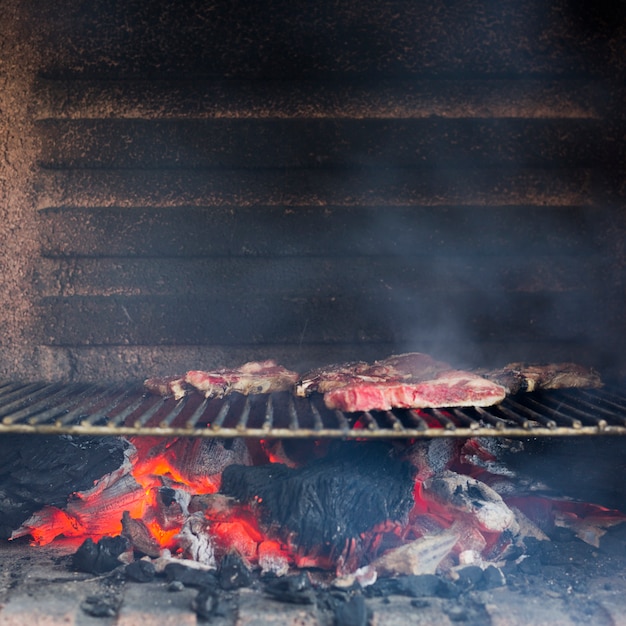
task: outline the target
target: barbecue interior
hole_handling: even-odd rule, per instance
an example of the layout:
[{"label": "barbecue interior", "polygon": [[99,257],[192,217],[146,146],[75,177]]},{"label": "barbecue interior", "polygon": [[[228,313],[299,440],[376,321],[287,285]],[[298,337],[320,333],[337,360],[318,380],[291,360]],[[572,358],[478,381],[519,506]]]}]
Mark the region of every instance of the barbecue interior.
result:
[{"label": "barbecue interior", "polygon": [[493,366],[510,361],[573,361],[594,367],[609,379],[623,373],[624,228],[623,19],[620,8],[567,1],[444,4],[357,2],[326,10],[306,2],[215,3],[171,1],[79,4],[65,0],[34,9],[27,2],[12,0],[3,6],[5,68],[1,108],[12,131],[3,139],[2,302],[1,374],[10,379],[92,381],[135,380],[194,368],[208,369],[270,358],[299,371],[324,364],[418,350],[461,366]]},{"label": "barbecue interior", "polygon": [[[374,359],[415,349],[464,367],[495,367],[509,361],[573,361],[593,367],[618,388],[624,376],[624,91],[625,33],[623,8],[606,3],[552,2],[349,2],[333,8],[310,2],[213,3],[171,0],[79,3],[63,0],[34,7],[22,0],[6,0],[1,7],[0,108],[8,130],[0,140],[0,303],[0,373],[5,391],[57,381],[79,385],[137,384],[147,377],[273,358],[296,371],[352,359]],[[558,527],[525,562],[510,561],[508,616],[516,616],[514,584],[541,579],[550,585],[525,596],[519,624],[536,596],[556,614],[620,617],[619,602],[603,582],[588,585],[597,599],[581,601],[581,568],[622,580],[623,534],[608,531],[594,546],[574,541],[574,529]],[[515,472],[536,467],[583,505],[560,514],[572,524],[599,506],[622,509],[620,437],[535,440]],[[33,426],[67,424],[55,405],[42,398],[41,411],[3,414],[4,438],[29,433],[12,451],[38,463],[46,455],[29,447],[48,440],[29,435]],[[450,619],[482,624],[501,619],[491,602],[472,599],[466,604],[409,605],[438,621],[451,605]],[[592,410],[589,426],[595,435],[624,427],[620,410],[609,420]],[[0,592],[6,619],[20,612],[7,584]],[[438,432],[469,422],[446,414],[436,417]],[[300,464],[317,448],[307,439],[304,451],[291,441]],[[475,421],[491,435],[499,422],[481,414]],[[63,507],[68,493],[51,502],[47,493],[36,504]],[[83,489],[75,464],[70,470],[72,490]],[[457,438],[434,437],[433,449],[443,449]],[[379,607],[378,620],[395,612],[394,602]],[[107,427],[108,447],[120,442],[116,428]],[[403,432],[387,446],[409,446]],[[569,435],[578,416],[565,410]],[[598,516],[581,531],[598,531]],[[9,485],[19,485],[9,465]],[[225,450],[242,443],[229,437]],[[363,432],[374,431],[363,416]]]}]

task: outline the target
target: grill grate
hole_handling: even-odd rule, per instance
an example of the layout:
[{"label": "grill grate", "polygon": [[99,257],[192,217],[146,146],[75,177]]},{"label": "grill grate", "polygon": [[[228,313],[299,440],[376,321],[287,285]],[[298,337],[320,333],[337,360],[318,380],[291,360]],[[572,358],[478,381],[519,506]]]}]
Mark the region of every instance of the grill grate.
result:
[{"label": "grill grate", "polygon": [[252,396],[231,395],[223,399],[206,399],[195,393],[178,401],[145,394],[141,387],[124,384],[108,386],[82,384],[0,383],[0,433],[24,433],[92,435],[286,438],[353,438],[357,439],[498,436],[568,436],[605,434],[626,435],[626,395],[616,388],[586,390],[574,389],[529,394],[508,398],[500,405],[487,408],[466,408],[378,411],[349,414],[328,410],[318,395],[305,399],[287,393]]}]

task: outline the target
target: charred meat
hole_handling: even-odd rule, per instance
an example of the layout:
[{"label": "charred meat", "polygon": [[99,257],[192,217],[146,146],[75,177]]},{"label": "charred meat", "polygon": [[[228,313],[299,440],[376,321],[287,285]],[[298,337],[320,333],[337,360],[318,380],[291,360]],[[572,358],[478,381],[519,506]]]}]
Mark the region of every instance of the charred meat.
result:
[{"label": "charred meat", "polygon": [[168,376],[164,377],[153,377],[144,381],[144,386],[146,390],[155,395],[159,395],[165,397],[172,397],[177,400],[185,396],[188,390],[188,386],[184,376]]},{"label": "charred meat", "polygon": [[530,392],[542,389],[580,388],[600,388],[603,384],[597,372],[584,366],[569,362],[543,365],[529,364],[520,362],[509,364],[498,370],[485,371],[482,375],[506,388],[508,394],[512,395],[523,392]]}]

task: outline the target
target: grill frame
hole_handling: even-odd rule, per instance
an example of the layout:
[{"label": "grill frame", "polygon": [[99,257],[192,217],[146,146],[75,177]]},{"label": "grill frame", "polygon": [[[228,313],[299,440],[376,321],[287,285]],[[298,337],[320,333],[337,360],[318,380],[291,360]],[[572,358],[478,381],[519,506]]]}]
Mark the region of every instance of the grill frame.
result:
[{"label": "grill frame", "polygon": [[493,437],[553,437],[595,435],[626,435],[626,394],[617,386],[594,389],[573,389],[536,392],[507,398],[499,406],[487,407],[378,411],[349,414],[326,409],[319,394],[306,399],[298,398],[288,393],[248,396],[234,394],[223,399],[206,399],[194,393],[179,400],[146,394],[141,386],[134,384],[103,385],[80,383],[6,383],[0,384],[0,434],[17,433],[56,435],[190,437],[231,438],[242,437],[261,439],[293,438],[390,439]]}]

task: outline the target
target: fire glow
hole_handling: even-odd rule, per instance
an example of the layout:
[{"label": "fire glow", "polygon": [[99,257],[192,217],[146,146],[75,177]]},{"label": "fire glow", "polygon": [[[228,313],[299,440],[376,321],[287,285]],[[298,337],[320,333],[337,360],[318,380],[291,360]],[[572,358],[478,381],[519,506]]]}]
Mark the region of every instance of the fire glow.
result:
[{"label": "fire glow", "polygon": [[[166,439],[139,437],[131,440],[125,462],[117,471],[99,479],[91,490],[73,493],[64,509],[48,506],[34,514],[11,537],[31,536],[35,545],[46,545],[60,537],[81,541],[123,535],[134,552],[157,558],[167,549],[172,558],[193,560],[211,568],[226,554],[235,552],[251,567],[281,575],[295,567],[319,568],[343,577],[358,572],[379,575],[434,573],[470,563],[494,563],[523,553],[524,537],[546,538],[547,527],[567,526],[586,542],[596,545],[607,528],[626,519],[622,513],[589,503],[524,493],[517,488],[514,475],[499,463],[497,449],[502,443],[484,439],[441,439],[388,443],[353,442],[346,448],[338,447],[346,459],[335,456],[326,475],[324,467],[331,443],[311,442],[289,457],[281,441],[213,440],[198,438]],[[353,502],[354,484],[370,490]],[[353,465],[356,469],[354,483],[336,482],[347,479]],[[364,479],[378,471],[382,474],[370,484]],[[285,510],[282,489],[294,510]],[[317,509],[323,518],[313,525]],[[352,520],[345,517],[344,498]],[[291,456],[307,457],[299,464]],[[316,493],[314,486],[331,494]],[[315,476],[310,483],[307,472]]]}]

